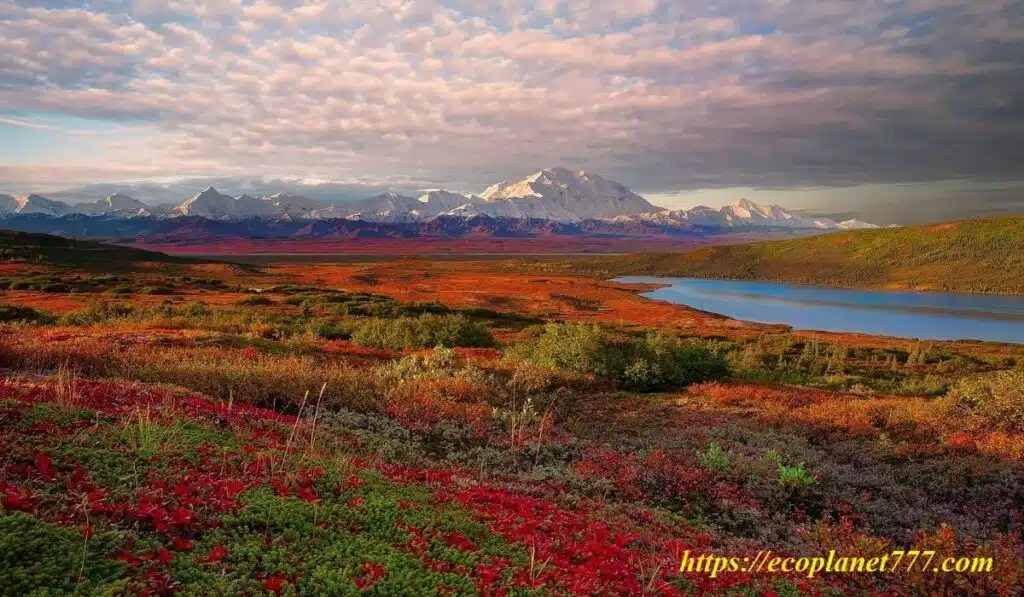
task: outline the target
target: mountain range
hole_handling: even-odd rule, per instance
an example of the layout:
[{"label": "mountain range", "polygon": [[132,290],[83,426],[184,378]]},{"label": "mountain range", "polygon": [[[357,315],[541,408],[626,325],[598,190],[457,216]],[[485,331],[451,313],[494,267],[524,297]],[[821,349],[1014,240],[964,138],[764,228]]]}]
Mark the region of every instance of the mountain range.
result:
[{"label": "mountain range", "polygon": [[534,222],[531,226],[546,226],[545,222],[568,224],[581,229],[605,226],[617,230],[647,230],[748,229],[779,228],[814,231],[877,227],[858,220],[836,221],[799,215],[777,206],[765,206],[743,199],[719,209],[702,206],[687,210],[668,210],[656,206],[620,184],[583,171],[549,168],[517,181],[504,181],[488,188],[480,195],[470,195],[443,190],[431,190],[416,197],[388,193],[356,201],[332,203],[284,193],[257,197],[248,195],[230,196],[210,187],[177,204],[148,205],[123,193],[114,193],[99,201],[70,205],[35,194],[19,197],[0,195],[0,214],[19,215],[35,214],[74,222],[77,215],[118,219],[174,220],[182,218],[232,222],[251,220],[286,222],[325,222],[340,220],[377,224],[422,225],[441,218],[445,223],[437,228],[451,227],[453,221],[475,222],[474,227],[488,220],[511,220]]}]

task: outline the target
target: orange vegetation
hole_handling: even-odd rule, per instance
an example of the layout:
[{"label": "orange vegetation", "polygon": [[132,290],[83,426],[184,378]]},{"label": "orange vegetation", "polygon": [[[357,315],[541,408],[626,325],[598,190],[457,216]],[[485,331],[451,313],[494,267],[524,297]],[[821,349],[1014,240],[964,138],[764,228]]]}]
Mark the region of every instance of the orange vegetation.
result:
[{"label": "orange vegetation", "polygon": [[765,239],[765,234],[733,233],[707,237],[634,237],[612,238],[592,236],[575,236],[528,238],[507,238],[488,236],[455,238],[435,237],[395,238],[263,239],[235,238],[211,238],[198,241],[178,242],[174,241],[152,242],[132,246],[173,254],[200,255],[283,254],[290,253],[313,254],[404,255],[479,253],[484,254],[552,254],[658,252],[681,252],[707,245]]},{"label": "orange vegetation", "polygon": [[268,268],[269,273],[292,277],[297,284],[316,284],[348,291],[380,294],[404,301],[439,302],[452,307],[479,307],[524,313],[549,319],[606,322],[646,329],[673,329],[690,333],[737,335],[751,335],[783,330],[782,326],[771,326],[729,319],[725,317],[639,296],[640,292],[652,289],[651,285],[614,283],[566,275],[544,275],[500,272],[498,262],[469,262],[451,263],[402,260],[392,262],[361,264],[281,265]]},{"label": "orange vegetation", "polygon": [[955,411],[953,402],[947,398],[899,397],[881,396],[867,398],[845,393],[781,386],[777,387],[745,383],[726,384],[713,382],[696,385],[689,389],[689,396],[704,399],[717,406],[741,407],[753,410],[767,420],[810,425],[821,428],[837,428],[853,434],[883,436],[898,444],[897,451],[907,454],[948,450],[968,450],[1024,461],[1024,434],[990,430]]}]

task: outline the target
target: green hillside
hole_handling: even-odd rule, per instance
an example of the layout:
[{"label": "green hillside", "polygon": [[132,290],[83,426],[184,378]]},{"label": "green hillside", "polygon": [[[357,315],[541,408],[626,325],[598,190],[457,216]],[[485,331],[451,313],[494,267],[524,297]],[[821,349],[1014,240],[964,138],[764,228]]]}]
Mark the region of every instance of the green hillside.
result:
[{"label": "green hillside", "polygon": [[683,254],[638,254],[593,261],[586,266],[618,275],[648,275],[756,279],[850,287],[907,289],[1010,294],[1024,294],[1024,216],[1017,216],[952,222],[914,227],[849,231],[799,239],[710,247]]}]

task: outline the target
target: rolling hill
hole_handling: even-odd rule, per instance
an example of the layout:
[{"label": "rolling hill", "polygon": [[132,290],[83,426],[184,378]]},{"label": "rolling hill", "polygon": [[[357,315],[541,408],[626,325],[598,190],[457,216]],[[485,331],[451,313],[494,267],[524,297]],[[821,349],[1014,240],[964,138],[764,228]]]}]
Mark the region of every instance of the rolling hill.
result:
[{"label": "rolling hill", "polygon": [[112,245],[97,242],[71,239],[47,234],[25,232],[0,229],[0,261],[19,261],[53,265],[86,267],[95,266],[110,269],[143,262],[178,263],[196,263],[198,260],[172,256],[158,252]]},{"label": "rolling hill", "polygon": [[1024,294],[1024,216],[948,222],[915,227],[846,231],[811,237],[737,245],[711,246],[687,253],[671,254],[642,254],[598,259],[576,266],[615,275],[644,275],[754,279],[848,287],[1012,294]]}]

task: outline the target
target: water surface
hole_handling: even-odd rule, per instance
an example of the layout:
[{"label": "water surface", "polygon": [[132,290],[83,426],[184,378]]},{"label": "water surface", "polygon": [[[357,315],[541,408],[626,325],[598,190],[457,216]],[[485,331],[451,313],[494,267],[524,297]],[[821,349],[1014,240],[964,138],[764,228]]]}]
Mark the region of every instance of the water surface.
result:
[{"label": "water surface", "polygon": [[1024,297],[927,292],[900,292],[855,290],[771,282],[728,280],[629,276],[615,279],[619,282],[663,284],[669,285],[643,295],[747,321],[789,325],[797,329],[876,334],[901,337],[938,340],[972,339],[1005,342],[1024,343]]}]

